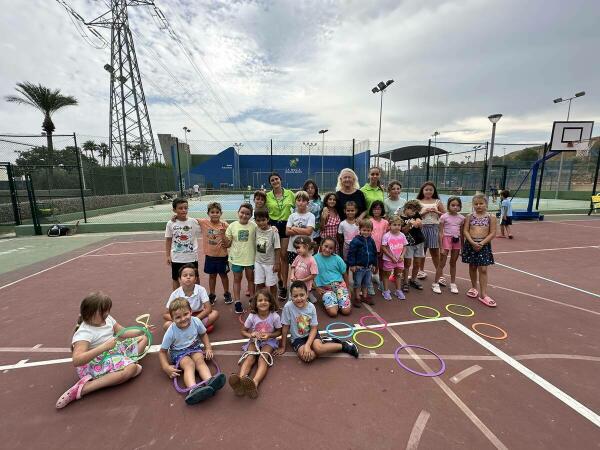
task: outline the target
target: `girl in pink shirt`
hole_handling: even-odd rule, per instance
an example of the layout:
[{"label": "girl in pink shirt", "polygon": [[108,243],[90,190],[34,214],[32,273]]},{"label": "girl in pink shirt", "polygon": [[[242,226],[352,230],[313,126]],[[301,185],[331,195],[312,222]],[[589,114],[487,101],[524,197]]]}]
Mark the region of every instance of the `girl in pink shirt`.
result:
[{"label": "girl in pink shirt", "polygon": [[302,281],[306,284],[308,294],[311,291],[314,278],[318,275],[318,270],[316,262],[310,252],[312,243],[310,237],[306,236],[298,236],[294,242],[294,246],[298,255],[294,260],[292,264],[291,280],[292,282],[297,280]]},{"label": "girl in pink shirt", "polygon": [[[439,227],[440,245],[441,251],[439,263],[436,269],[436,273],[435,280],[439,280],[443,276],[443,272],[447,259],[448,254],[450,251],[450,272],[451,276],[450,291],[454,294],[458,294],[458,289],[456,283],[456,264],[459,256],[463,238],[462,233],[462,228],[465,218],[460,213],[462,207],[462,203],[460,197],[450,197],[447,202],[447,208],[448,212],[441,215],[440,220]],[[432,283],[432,289],[436,294],[441,294],[441,289],[439,283]]]},{"label": "girl in pink shirt", "polygon": [[[371,236],[375,242],[376,247],[378,254],[378,274],[373,276],[373,283],[377,282],[381,291],[385,290],[379,275],[383,269],[382,251],[381,248],[383,236],[389,230],[389,224],[387,220],[383,218],[385,211],[385,204],[379,200],[375,200],[371,205],[369,211],[369,215],[371,218],[373,228]],[[374,291],[368,293],[371,295],[375,295]]]}]

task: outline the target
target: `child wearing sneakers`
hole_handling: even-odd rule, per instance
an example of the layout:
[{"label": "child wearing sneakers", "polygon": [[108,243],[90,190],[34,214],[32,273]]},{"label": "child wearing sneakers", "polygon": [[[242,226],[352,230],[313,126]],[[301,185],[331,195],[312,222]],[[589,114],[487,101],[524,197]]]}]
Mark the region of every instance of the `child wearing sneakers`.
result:
[{"label": "child wearing sneakers", "polygon": [[182,370],[184,383],[189,388],[197,384],[195,373],[197,369],[202,380],[206,383],[191,390],[185,399],[188,405],[195,404],[214,396],[216,391],[224,386],[226,378],[223,373],[213,377],[204,359],[212,359],[213,353],[209,339],[206,333],[206,329],[200,319],[193,317],[190,305],[185,298],[177,298],[170,304],[169,311],[172,321],[164,336],[160,347],[159,358],[162,370],[172,379],[181,375]]},{"label": "child wearing sneakers", "polygon": [[180,268],[184,265],[190,263],[198,268],[198,239],[200,228],[197,221],[188,217],[188,203],[186,199],[180,198],[175,198],[172,203],[173,211],[175,215],[174,220],[169,220],[166,226],[165,237],[166,263],[171,266],[172,284],[173,289],[177,289],[179,285],[178,277]]},{"label": "child wearing sneakers", "polygon": [[512,224],[512,217],[513,213],[511,201],[508,197],[510,197],[510,192],[507,190],[503,190],[501,193],[501,208],[500,206],[501,219],[500,230],[501,234],[497,237],[503,238],[508,237],[509,239],[513,239],[513,235],[511,233],[510,227]]},{"label": "child wearing sneakers", "polygon": [[368,292],[368,288],[372,286],[372,274],[377,272],[377,250],[375,242],[371,236],[373,229],[373,225],[370,219],[364,219],[359,222],[359,235],[355,236],[352,240],[349,247],[347,260],[350,270],[353,274],[354,302],[363,302],[374,306],[374,302]]},{"label": "child wearing sneakers", "polygon": [[358,358],[359,354],[357,346],[352,342],[329,337],[320,337],[318,330],[318,321],[315,306],[308,301],[308,293],[305,283],[297,280],[292,283],[290,287],[291,300],[286,303],[283,309],[281,320],[282,328],[282,341],[280,347],[274,351],[274,355],[281,355],[285,353],[287,345],[287,333],[290,332],[292,347],[302,361],[309,363],[320,356],[331,353],[344,352]]},{"label": "child wearing sneakers", "polygon": [[401,281],[404,268],[404,260],[407,250],[407,246],[408,242],[406,237],[402,232],[403,220],[399,215],[394,215],[389,218],[390,230],[383,235],[382,243],[383,277],[384,289],[383,298],[388,301],[392,300],[389,286],[390,282],[390,276],[394,275],[396,288],[394,292],[396,296],[399,300],[404,300],[405,296],[401,289]]},{"label": "child wearing sneakers", "polygon": [[[425,258],[424,247],[425,238],[421,229],[422,225],[420,213],[421,205],[418,200],[410,200],[403,206],[403,212],[400,216],[404,223],[402,230],[408,242],[404,256],[404,267],[402,287],[403,292],[409,292],[409,285],[417,289],[422,290],[423,286],[417,278],[420,260]],[[409,272],[412,264],[412,277],[409,277]]]},{"label": "child wearing sneakers", "polygon": [[268,212],[265,208],[254,211],[254,220],[257,226],[256,233],[256,246],[254,270],[254,282],[257,288],[260,289],[267,287],[275,299],[277,296],[277,274],[280,269],[280,239],[277,229],[269,224],[269,219]]},{"label": "child wearing sneakers", "polygon": [[197,219],[199,226],[200,226],[203,240],[203,247],[205,255],[204,272],[209,275],[209,299],[212,306],[215,302],[216,298],[215,290],[216,286],[217,275],[220,277],[224,292],[224,299],[225,303],[232,303],[231,294],[229,291],[229,283],[228,274],[229,270],[227,249],[222,246],[224,236],[228,226],[227,222],[221,220],[222,210],[220,203],[216,202],[212,202],[208,204],[207,210],[209,218]]},{"label": "child wearing sneakers", "polygon": [[288,261],[288,265],[291,265],[297,257],[297,253],[294,244],[295,240],[302,236],[306,236],[310,239],[314,231],[316,222],[314,214],[308,210],[309,196],[307,192],[303,191],[298,191],[295,195],[295,202],[296,206],[295,211],[288,218],[286,226],[286,234],[289,238],[287,250]]},{"label": "child wearing sneakers", "polygon": [[[456,284],[456,265],[461,249],[463,237],[462,229],[465,218],[460,213],[462,206],[462,202],[460,197],[450,197],[447,202],[447,212],[440,217],[439,230],[441,252],[440,253],[440,259],[436,271],[435,280],[439,280],[443,275],[443,270],[450,252],[450,272],[451,276],[450,291],[454,294],[458,294],[458,288]],[[440,284],[435,282],[431,285],[434,293],[441,294]]]}]

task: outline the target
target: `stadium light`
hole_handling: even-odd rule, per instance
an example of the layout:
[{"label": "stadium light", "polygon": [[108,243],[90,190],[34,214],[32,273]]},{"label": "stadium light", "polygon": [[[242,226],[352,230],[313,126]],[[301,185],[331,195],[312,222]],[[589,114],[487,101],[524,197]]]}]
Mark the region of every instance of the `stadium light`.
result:
[{"label": "stadium light", "polygon": [[325,133],[329,131],[328,129],[322,129],[317,133],[322,134],[322,159],[321,170],[322,168],[321,175],[321,186],[323,189],[324,183],[324,147]]},{"label": "stadium light", "polygon": [[379,163],[380,146],[381,134],[382,110],[383,94],[386,88],[390,86],[395,80],[391,79],[386,82],[380,81],[376,86],[371,89],[372,93],[380,92],[380,111],[379,126],[378,143],[378,147],[376,160],[376,164],[378,167]]},{"label": "stadium light", "polygon": [[502,114],[495,114],[488,116],[488,118],[492,124],[492,134],[490,151],[490,155],[488,160],[488,164],[485,178],[484,189],[484,195],[487,190],[487,186],[491,181],[492,166],[495,138],[496,126],[497,122],[502,118]]}]

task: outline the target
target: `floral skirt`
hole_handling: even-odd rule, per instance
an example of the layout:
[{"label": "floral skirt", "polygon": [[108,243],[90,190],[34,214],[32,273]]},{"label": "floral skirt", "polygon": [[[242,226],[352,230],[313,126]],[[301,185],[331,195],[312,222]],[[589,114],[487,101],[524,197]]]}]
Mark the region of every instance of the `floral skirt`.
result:
[{"label": "floral skirt", "polygon": [[104,352],[96,357],[88,363],[76,368],[77,375],[81,378],[89,374],[94,379],[110,373],[122,370],[130,364],[135,364],[135,361],[130,358],[138,356],[138,338],[134,337],[119,340],[112,349]]}]

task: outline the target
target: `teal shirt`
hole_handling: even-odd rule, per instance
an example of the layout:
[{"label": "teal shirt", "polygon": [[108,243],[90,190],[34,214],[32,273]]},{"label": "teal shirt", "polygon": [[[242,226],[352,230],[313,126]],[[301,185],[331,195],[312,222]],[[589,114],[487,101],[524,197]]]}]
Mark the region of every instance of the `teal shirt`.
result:
[{"label": "teal shirt", "polygon": [[335,282],[340,282],[344,280],[343,275],[346,271],[346,265],[342,258],[335,254],[328,257],[323,256],[320,252],[314,256],[318,269],[318,274],[315,279],[315,285],[319,287],[329,285]]}]

